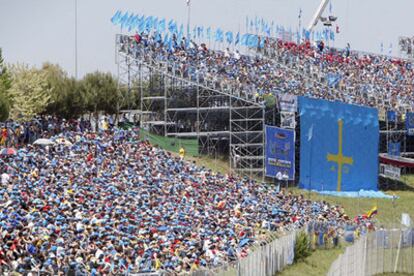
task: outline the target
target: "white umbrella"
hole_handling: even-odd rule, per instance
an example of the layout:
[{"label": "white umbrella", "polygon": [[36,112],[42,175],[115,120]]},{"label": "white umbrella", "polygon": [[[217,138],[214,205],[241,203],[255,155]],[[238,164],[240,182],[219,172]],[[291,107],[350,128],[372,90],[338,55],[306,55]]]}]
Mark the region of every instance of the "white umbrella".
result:
[{"label": "white umbrella", "polygon": [[39,139],[38,139],[32,144],[39,145],[52,145],[55,143],[49,139],[41,138]]}]

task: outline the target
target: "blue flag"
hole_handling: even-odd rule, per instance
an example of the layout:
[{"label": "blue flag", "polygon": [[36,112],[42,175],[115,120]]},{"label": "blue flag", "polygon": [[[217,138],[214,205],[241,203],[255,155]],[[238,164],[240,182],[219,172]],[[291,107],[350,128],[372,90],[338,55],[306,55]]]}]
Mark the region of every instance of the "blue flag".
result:
[{"label": "blue flag", "polygon": [[128,31],[131,31],[133,26],[133,22],[135,17],[134,14],[131,14],[127,21],[127,24],[126,22],[125,27],[129,28],[128,29]]},{"label": "blue flag", "polygon": [[159,21],[158,26],[158,32],[163,33],[165,32],[166,26],[166,21],[167,20],[163,19]]},{"label": "blue flag", "polygon": [[259,48],[264,48],[265,44],[265,39],[262,37],[260,40]]},{"label": "blue flag", "polygon": [[126,24],[129,17],[129,15],[127,11],[122,17],[120,20],[121,28],[122,29],[124,28],[125,24]]},{"label": "blue flag", "polygon": [[153,18],[154,20],[153,16],[150,16],[146,18],[145,24],[145,28],[148,32],[149,31],[153,28]]},{"label": "blue flag", "polygon": [[194,27],[193,31],[193,35],[192,38],[195,39],[196,39],[197,35],[197,27]]},{"label": "blue flag", "polygon": [[158,30],[158,18],[156,17],[154,18],[153,19],[153,27],[152,28],[156,30]]},{"label": "blue flag", "polygon": [[180,33],[182,37],[184,34],[184,26],[182,23],[180,26],[179,34]]},{"label": "blue flag", "polygon": [[175,21],[174,20],[170,20],[168,24],[168,31],[169,29],[170,33],[175,34],[177,33],[177,25]]},{"label": "blue flag", "polygon": [[133,20],[132,27],[132,29],[136,30],[138,29],[139,19],[140,19],[138,15],[136,15]]},{"label": "blue flag", "polygon": [[229,31],[227,32],[226,33],[226,39],[227,43],[231,44],[233,41],[233,33]]},{"label": "blue flag", "polygon": [[238,32],[235,39],[235,45],[238,45],[240,41],[240,33]]},{"label": "blue flag", "polygon": [[113,16],[111,19],[111,22],[115,25],[117,25],[118,24],[120,20],[122,15],[121,11],[118,10]]},{"label": "blue flag", "polygon": [[200,26],[202,27],[198,27],[198,31],[197,29],[198,33],[198,38],[204,38],[204,27]]},{"label": "blue flag", "polygon": [[243,35],[241,39],[241,45],[244,46],[248,46],[248,42],[249,34],[243,34]]},{"label": "blue flag", "polygon": [[168,43],[169,38],[169,34],[167,34],[169,33],[165,34],[163,42],[164,45],[167,45]]},{"label": "blue flag", "polygon": [[145,16],[143,15],[139,18],[138,23],[138,28],[140,32],[143,32],[145,29]]},{"label": "blue flag", "polygon": [[310,31],[305,30],[305,35],[304,35],[306,40],[310,40]]},{"label": "blue flag", "polygon": [[378,113],[377,109],[347,104],[340,102],[332,102],[324,100],[299,97],[300,123],[301,130],[300,139],[300,187],[313,190],[340,191],[378,190],[378,152],[379,132]]},{"label": "blue flag", "polygon": [[330,31],[330,40],[334,41],[335,39],[335,32],[331,30]]},{"label": "blue flag", "polygon": [[249,35],[248,38],[247,43],[248,45],[246,46],[253,48],[260,46],[258,44],[258,41],[259,43],[258,36],[256,35]]},{"label": "blue flag", "polygon": [[265,32],[268,37],[272,36],[271,35],[271,30],[267,24],[265,27]]},{"label": "blue flag", "polygon": [[219,28],[217,29],[216,30],[215,37],[215,41],[218,42],[223,42],[224,37],[223,36],[223,31]]},{"label": "blue flag", "polygon": [[211,38],[211,27],[208,27],[206,30],[206,35],[208,40],[212,39]]}]

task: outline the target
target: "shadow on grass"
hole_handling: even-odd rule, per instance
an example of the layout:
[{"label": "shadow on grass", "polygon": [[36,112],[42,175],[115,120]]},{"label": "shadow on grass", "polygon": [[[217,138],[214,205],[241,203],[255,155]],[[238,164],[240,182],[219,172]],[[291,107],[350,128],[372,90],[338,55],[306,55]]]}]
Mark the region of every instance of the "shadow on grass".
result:
[{"label": "shadow on grass", "polygon": [[392,180],[387,178],[381,177],[379,177],[379,189],[383,191],[405,191],[414,192],[414,188],[413,186],[408,184],[403,180],[404,181]]}]

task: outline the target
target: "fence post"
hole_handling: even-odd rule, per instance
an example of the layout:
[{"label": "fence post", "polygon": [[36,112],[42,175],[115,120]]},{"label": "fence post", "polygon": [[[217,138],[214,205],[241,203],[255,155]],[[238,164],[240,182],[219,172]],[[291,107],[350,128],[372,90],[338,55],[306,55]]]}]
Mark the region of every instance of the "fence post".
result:
[{"label": "fence post", "polygon": [[399,258],[402,242],[402,231],[400,228],[400,236],[398,244],[396,259],[395,261],[394,268],[393,272],[396,273],[397,271],[398,264]]}]

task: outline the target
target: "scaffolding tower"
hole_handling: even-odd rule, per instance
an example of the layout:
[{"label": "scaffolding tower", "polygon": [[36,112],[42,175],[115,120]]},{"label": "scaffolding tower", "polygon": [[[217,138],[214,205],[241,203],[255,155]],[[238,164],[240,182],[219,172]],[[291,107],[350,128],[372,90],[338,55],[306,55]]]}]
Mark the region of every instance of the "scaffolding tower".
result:
[{"label": "scaffolding tower", "polygon": [[203,75],[193,74],[184,75],[177,65],[151,59],[139,52],[129,49],[130,37],[123,35],[116,35],[116,61],[118,68],[119,87],[127,89],[129,95],[135,93],[140,99],[140,108],[138,112],[141,126],[155,133],[170,137],[197,138],[199,145],[199,153],[206,154],[217,154],[218,143],[226,145],[232,173],[254,177],[264,176],[264,141],[265,107],[263,103],[256,102],[251,94],[243,94],[228,86],[224,87],[219,83],[203,79]]}]

